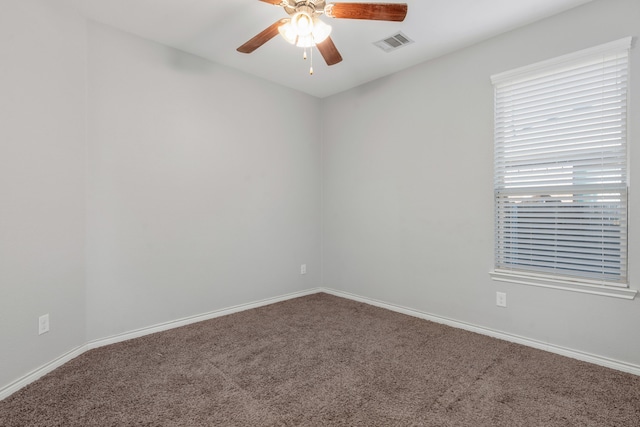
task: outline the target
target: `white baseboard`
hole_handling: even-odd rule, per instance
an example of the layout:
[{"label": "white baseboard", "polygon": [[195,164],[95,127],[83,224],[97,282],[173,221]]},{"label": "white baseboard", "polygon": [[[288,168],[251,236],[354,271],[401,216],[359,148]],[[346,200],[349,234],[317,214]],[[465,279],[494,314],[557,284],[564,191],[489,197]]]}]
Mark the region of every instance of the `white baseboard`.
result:
[{"label": "white baseboard", "polygon": [[88,349],[92,349],[144,336],[211,319],[235,313],[260,307],[292,299],[321,292],[321,287],[297,292],[275,297],[269,298],[249,303],[242,304],[197,315],[179,319],[127,332],[104,338],[90,341],[87,343]]},{"label": "white baseboard", "polygon": [[0,388],[0,401],[8,397],[12,394],[57,368],[65,364],[71,360],[87,351],[87,345],[82,345],[64,354],[52,361],[45,364],[4,387]]},{"label": "white baseboard", "polygon": [[328,288],[322,288],[320,291],[336,296],[375,306],[408,315],[476,333],[546,351],[579,360],[640,376],[640,366],[592,354],[539,341],[459,321],[431,314],[417,310],[349,293]]},{"label": "white baseboard", "polygon": [[188,317],[146,327],[101,339],[91,341],[74,349],[50,362],[45,364],[13,382],[1,388],[0,389],[0,400],[3,400],[20,389],[33,382],[76,357],[89,350],[108,345],[179,327],[198,322],[276,303],[321,292],[321,287],[297,292],[244,304],[234,306],[198,315]]},{"label": "white baseboard", "polygon": [[297,292],[253,302],[234,306],[202,314],[150,326],[101,339],[91,341],[66,353],[0,389],[0,400],[3,400],[20,389],[89,350],[104,346],[195,323],[300,297],[322,292],[386,309],[419,318],[515,343],[547,351],[572,358],[640,376],[640,366],[619,361],[530,339],[443,317],[353,294],[328,288],[315,288]]}]

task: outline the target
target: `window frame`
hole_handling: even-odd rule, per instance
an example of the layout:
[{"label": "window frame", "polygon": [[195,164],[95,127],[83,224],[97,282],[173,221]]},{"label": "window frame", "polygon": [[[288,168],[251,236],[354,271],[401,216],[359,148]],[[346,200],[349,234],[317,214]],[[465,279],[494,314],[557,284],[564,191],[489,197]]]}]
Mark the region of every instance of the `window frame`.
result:
[{"label": "window frame", "polygon": [[[491,278],[497,281],[544,287],[626,299],[634,299],[638,291],[629,288],[628,271],[628,257],[624,257],[626,281],[614,281],[539,271],[520,267],[514,268],[498,268],[498,257],[497,253],[499,244],[504,245],[504,241],[500,241],[497,228],[500,197],[504,197],[504,189],[500,189],[494,181],[494,206],[496,218],[496,227],[494,241],[495,256],[494,263],[494,268],[490,273]],[[501,84],[525,80],[531,76],[549,72],[554,73],[576,63],[608,53],[630,51],[632,45],[633,37],[628,37],[623,39],[590,48],[502,73],[491,76],[491,80],[495,88]],[[627,109],[625,115],[625,129],[628,129],[628,118],[630,67],[630,55],[628,55],[626,67],[629,75],[626,86],[626,97]],[[628,207],[628,172],[623,182],[625,203]],[[627,171],[629,170],[628,139],[627,135],[625,158]],[[628,221],[625,228],[626,235],[623,239],[627,248],[629,232]],[[498,113],[496,108],[494,125],[497,139]],[[535,191],[552,191],[547,187],[535,187]],[[495,156],[498,145],[497,141],[493,151]]]}]

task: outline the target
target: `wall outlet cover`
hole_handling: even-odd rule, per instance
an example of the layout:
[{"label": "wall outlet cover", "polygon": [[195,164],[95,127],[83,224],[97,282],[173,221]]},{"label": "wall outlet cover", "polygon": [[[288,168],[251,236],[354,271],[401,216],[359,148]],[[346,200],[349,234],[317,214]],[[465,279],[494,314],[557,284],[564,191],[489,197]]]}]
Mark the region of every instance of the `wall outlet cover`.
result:
[{"label": "wall outlet cover", "polygon": [[49,331],[49,314],[46,314],[39,317],[38,328],[39,335],[41,335]]},{"label": "wall outlet cover", "polygon": [[496,305],[500,307],[506,307],[507,305],[506,293],[502,292],[496,292]]}]

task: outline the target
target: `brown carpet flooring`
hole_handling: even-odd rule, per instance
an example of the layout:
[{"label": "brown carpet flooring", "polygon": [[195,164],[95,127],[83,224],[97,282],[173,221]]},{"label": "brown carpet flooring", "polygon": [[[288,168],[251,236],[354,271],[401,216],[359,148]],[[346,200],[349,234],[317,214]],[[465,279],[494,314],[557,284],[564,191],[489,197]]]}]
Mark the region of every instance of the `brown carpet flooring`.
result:
[{"label": "brown carpet flooring", "polygon": [[0,402],[0,426],[405,426],[640,426],[640,377],[627,374],[325,294],[316,294],[199,323],[89,351]]}]

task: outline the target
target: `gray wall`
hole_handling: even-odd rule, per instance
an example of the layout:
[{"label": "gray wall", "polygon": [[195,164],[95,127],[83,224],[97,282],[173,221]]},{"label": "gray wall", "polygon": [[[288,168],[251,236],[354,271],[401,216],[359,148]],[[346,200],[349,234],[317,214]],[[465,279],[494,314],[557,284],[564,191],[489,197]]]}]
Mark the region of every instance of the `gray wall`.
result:
[{"label": "gray wall", "polygon": [[[323,266],[324,286],[535,340],[640,365],[640,298],[630,301],[491,281],[488,273],[493,267],[493,195],[492,186],[493,150],[493,92],[490,75],[624,37],[640,35],[640,3],[636,0],[600,0],[463,50],[324,100],[323,195]],[[629,121],[631,138],[630,275],[633,288],[638,288],[640,257],[640,199],[633,189],[640,186],[640,174],[633,173],[640,164],[640,151],[637,147],[640,118],[640,50],[637,46],[632,52],[632,114]],[[508,309],[495,306],[495,291],[507,292]]]},{"label": "gray wall", "polygon": [[[201,313],[320,286],[320,145],[319,100],[246,75],[181,52],[96,24],[89,24],[89,96],[87,338],[91,340]],[[308,275],[300,275],[300,264],[307,263]]]},{"label": "gray wall", "polygon": [[[0,385],[5,385],[33,369],[85,343],[84,245],[85,241],[85,70],[85,22],[74,13],[49,1],[3,1],[0,5]],[[50,313],[50,332],[38,337],[38,316]]]},{"label": "gray wall", "polygon": [[[62,0],[3,0],[0,4],[0,104],[2,119],[0,138],[0,388],[89,341],[161,323],[320,286],[320,100],[79,18]],[[51,315],[51,333],[37,336],[37,316],[47,313]],[[299,275],[301,263],[306,263],[308,274]]]}]

